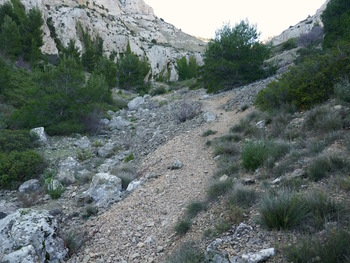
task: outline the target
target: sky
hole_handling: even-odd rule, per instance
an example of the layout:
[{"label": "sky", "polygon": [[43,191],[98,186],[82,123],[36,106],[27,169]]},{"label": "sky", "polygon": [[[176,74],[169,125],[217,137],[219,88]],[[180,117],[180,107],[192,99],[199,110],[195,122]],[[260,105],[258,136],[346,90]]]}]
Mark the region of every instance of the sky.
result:
[{"label": "sky", "polygon": [[197,37],[214,38],[216,30],[221,28],[224,24],[229,23],[233,26],[242,20],[248,19],[249,23],[256,25],[258,30],[261,34],[260,40],[265,40],[270,37],[278,35],[291,26],[305,19],[310,15],[314,15],[317,9],[321,7],[327,0],[237,0],[217,0],[213,1],[205,0],[144,0],[146,4],[152,7],[156,16],[162,19],[180,29],[184,32]]}]

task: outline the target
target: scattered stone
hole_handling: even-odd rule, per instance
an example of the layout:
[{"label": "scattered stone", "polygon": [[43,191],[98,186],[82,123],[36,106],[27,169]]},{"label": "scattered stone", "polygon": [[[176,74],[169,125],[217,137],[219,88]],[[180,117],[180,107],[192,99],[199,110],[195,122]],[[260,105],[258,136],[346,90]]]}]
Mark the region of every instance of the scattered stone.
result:
[{"label": "scattered stone", "polygon": [[31,179],[23,183],[19,188],[19,192],[24,193],[31,193],[40,191],[40,184],[39,180],[35,179]]},{"label": "scattered stone", "polygon": [[74,158],[70,156],[61,162],[59,165],[57,176],[57,179],[61,182],[66,185],[68,185],[72,184],[76,182],[75,175],[77,171],[81,166],[78,161]]},{"label": "scattered stone", "polygon": [[257,121],[256,126],[261,129],[264,128],[265,128],[266,124],[266,121],[264,120],[262,120],[258,122]]},{"label": "scattered stone", "polygon": [[181,169],[183,167],[183,163],[181,161],[177,160],[175,160],[172,165],[168,167],[168,169],[173,170]]},{"label": "scattered stone", "polygon": [[44,130],[44,127],[37,127],[39,128],[34,128],[30,130],[30,135],[37,138],[39,143],[42,144],[46,144],[48,140],[47,136]]},{"label": "scattered stone", "polygon": [[219,178],[220,183],[221,182],[225,182],[229,177],[225,174]]},{"label": "scattered stone", "polygon": [[115,152],[115,150],[117,147],[114,143],[110,142],[112,143],[107,143],[107,144],[103,146],[98,149],[98,156],[102,157],[103,158],[108,158],[112,156]]},{"label": "scattered stone", "polygon": [[242,255],[242,260],[243,258],[244,262],[251,263],[258,263],[267,261],[267,260],[275,255],[275,250],[274,248],[270,248],[268,249],[263,249],[256,253],[250,253]]},{"label": "scattered stone", "polygon": [[216,114],[215,114],[212,112],[207,112],[203,114],[204,120],[208,123],[213,122],[215,121],[217,117]]},{"label": "scattered stone", "polygon": [[145,99],[142,97],[137,97],[135,98],[128,103],[128,109],[131,110],[138,110],[141,106],[142,105],[145,103]]},{"label": "scattered stone", "polygon": [[275,184],[279,184],[281,182],[281,178],[277,178],[275,179],[270,183]]},{"label": "scattered stone", "polygon": [[90,148],[91,144],[90,140],[85,136],[82,137],[82,138],[75,142],[75,146],[76,146],[81,149],[86,149]]},{"label": "scattered stone", "polygon": [[336,105],[332,108],[334,108],[334,110],[341,110],[342,109],[342,105]]},{"label": "scattered stone", "polygon": [[115,129],[119,130],[123,130],[126,127],[130,125],[131,125],[131,123],[123,118],[124,117],[119,116],[115,117],[115,116],[109,121],[108,126],[111,130],[115,130]]},{"label": "scattered stone", "polygon": [[303,177],[307,174],[306,173],[303,169],[296,169],[290,176],[290,178],[296,178]]},{"label": "scattered stone", "polygon": [[255,179],[246,177],[247,178],[242,178],[241,182],[246,185],[251,185],[256,183]]},{"label": "scattered stone", "polygon": [[131,192],[137,189],[141,186],[142,182],[140,181],[133,181],[130,183],[129,184],[126,190],[126,191]]}]

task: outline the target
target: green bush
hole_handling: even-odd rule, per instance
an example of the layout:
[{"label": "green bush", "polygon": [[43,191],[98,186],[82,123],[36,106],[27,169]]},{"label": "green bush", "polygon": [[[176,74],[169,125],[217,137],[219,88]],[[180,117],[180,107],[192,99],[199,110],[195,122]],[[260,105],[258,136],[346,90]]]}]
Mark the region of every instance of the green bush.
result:
[{"label": "green bush", "polygon": [[189,79],[193,78],[197,76],[197,69],[198,67],[197,62],[195,57],[189,57],[188,62],[186,57],[183,57],[179,59],[178,58],[177,63],[179,78],[180,81]]},{"label": "green bush", "polygon": [[263,78],[275,72],[276,69],[270,65],[264,65],[264,61],[270,56],[271,47],[258,41],[259,35],[255,26],[251,26],[248,21],[242,21],[233,28],[228,24],[224,25],[222,28],[216,31],[215,39],[210,40],[204,55],[204,64],[200,71],[200,80],[207,91],[212,93],[233,88]]},{"label": "green bush", "polygon": [[169,263],[201,263],[206,262],[206,260],[204,254],[200,249],[200,248],[196,246],[193,242],[187,242],[185,243],[184,243],[168,257],[166,262]]},{"label": "green bush", "polygon": [[174,230],[175,230],[177,235],[183,236],[184,235],[188,232],[190,228],[192,223],[191,223],[190,219],[185,219],[179,222],[175,225]]},{"label": "green bush", "polygon": [[275,229],[279,230],[284,229],[290,229],[294,227],[300,226],[308,217],[309,213],[309,209],[305,199],[296,193],[286,190],[280,190],[275,194],[271,194],[267,195],[261,199],[259,210],[260,214],[260,220],[263,226],[269,229]]},{"label": "green bush", "polygon": [[333,229],[327,231],[323,239],[317,238],[308,236],[304,238],[296,244],[291,246],[284,249],[284,253],[289,263],[290,262],[301,263],[316,262],[333,263],[335,262],[340,263],[344,263],[349,262],[350,254],[350,234],[348,230],[340,229]]},{"label": "green bush", "polygon": [[251,171],[253,171],[259,167],[261,167],[268,157],[268,151],[265,143],[263,142],[248,142],[244,147],[241,154],[243,167]]},{"label": "green bush", "polygon": [[207,204],[203,202],[191,202],[187,207],[186,214],[188,218],[192,218],[196,217],[196,215],[202,211],[205,211],[207,208]]},{"label": "green bush", "polygon": [[295,38],[291,38],[286,41],[287,42],[282,43],[282,48],[285,52],[285,50],[289,50],[297,47],[296,39]]},{"label": "green bush", "polygon": [[17,187],[19,183],[38,177],[42,172],[45,166],[45,163],[42,157],[36,152],[32,150],[26,150],[21,152],[15,151],[8,153],[0,153],[0,189],[5,188],[12,188]]},{"label": "green bush", "polygon": [[328,158],[324,157],[317,157],[311,162],[307,169],[307,177],[314,181],[318,181],[328,176],[328,175],[331,170],[331,164]]},{"label": "green bush", "polygon": [[257,198],[257,194],[255,191],[255,190],[247,188],[240,186],[241,187],[236,186],[233,190],[231,194],[229,196],[229,202],[232,206],[236,206],[240,207],[247,208],[254,204]]},{"label": "green bush", "polygon": [[335,84],[334,89],[335,94],[337,97],[339,99],[346,102],[350,103],[350,82],[348,78],[343,78],[345,79],[342,79],[338,82]]},{"label": "green bush", "polygon": [[209,199],[214,200],[218,199],[221,196],[225,194],[231,189],[234,184],[233,180],[229,179],[222,181],[216,180],[210,185],[207,191],[207,196],[208,194]]},{"label": "green bush", "polygon": [[30,136],[29,131],[25,130],[10,130],[2,129],[4,130],[0,130],[0,152],[22,151],[25,150],[33,148],[35,145],[35,139]]}]

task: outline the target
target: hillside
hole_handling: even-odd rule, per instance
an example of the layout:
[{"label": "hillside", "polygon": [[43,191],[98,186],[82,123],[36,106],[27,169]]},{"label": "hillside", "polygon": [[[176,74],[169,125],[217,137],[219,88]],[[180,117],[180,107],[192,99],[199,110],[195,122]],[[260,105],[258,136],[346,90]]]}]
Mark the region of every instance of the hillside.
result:
[{"label": "hillside", "polygon": [[[277,68],[276,75],[214,94],[204,89],[199,78],[192,78],[182,81],[169,81],[159,77],[164,71],[172,73],[170,79],[177,79],[179,71],[178,58],[195,55],[200,62],[204,45],[155,16],[152,9],[141,0],[79,2],[66,0],[62,2],[23,2],[27,11],[38,5],[44,17],[44,44],[40,49],[45,53],[38,65],[4,55],[0,59],[0,112],[0,188],[0,249],[0,262],[152,262],[157,263],[212,262],[216,263],[277,262],[347,262],[350,257],[349,211],[350,171],[350,100],[348,71],[350,48],[342,42],[334,48],[322,47],[324,35],[317,23],[324,7],[313,17],[301,22],[305,27],[297,32],[298,25],[276,38],[269,61],[274,61]],[[154,80],[147,84],[141,75],[141,89],[133,89],[134,82],[121,89],[123,66],[99,54],[95,69],[84,68],[82,57],[87,54],[68,49],[71,58],[57,53],[57,42],[68,44],[73,37],[79,50],[85,48],[76,24],[78,20],[87,30],[85,42],[94,47],[97,34],[102,37],[104,55],[117,51],[119,61],[137,61],[135,68],[143,65],[139,57],[146,55],[151,65]],[[100,61],[114,68],[112,80],[118,75],[118,83],[107,84],[99,66]],[[47,122],[47,126],[32,129],[32,119]],[[51,65],[46,58],[46,54],[57,55],[57,65]],[[15,127],[21,122],[28,125],[19,130]],[[323,34],[313,34],[316,27]],[[85,129],[78,133],[81,122]],[[48,28],[54,24],[55,34]]]}]

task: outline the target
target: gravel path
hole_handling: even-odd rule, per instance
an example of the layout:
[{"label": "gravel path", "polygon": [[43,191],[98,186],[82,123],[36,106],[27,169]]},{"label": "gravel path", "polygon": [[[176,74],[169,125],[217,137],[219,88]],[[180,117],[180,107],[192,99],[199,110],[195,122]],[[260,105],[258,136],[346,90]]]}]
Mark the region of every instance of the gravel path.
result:
[{"label": "gravel path", "polygon": [[[173,229],[178,220],[182,218],[186,207],[191,201],[204,199],[207,187],[216,166],[212,156],[211,149],[205,146],[206,139],[201,136],[204,131],[210,129],[217,131],[216,137],[227,132],[230,127],[250,111],[238,113],[233,111],[223,111],[221,106],[234,97],[234,92],[207,97],[203,102],[203,110],[214,112],[217,116],[217,120],[211,123],[207,123],[195,129],[175,137],[144,158],[140,167],[141,175],[144,176],[148,173],[157,175],[157,178],[148,180],[145,185],[133,192],[124,200],[114,205],[105,213],[86,222],[85,228],[88,232],[88,241],[79,254],[72,258],[69,262],[161,262],[175,244],[182,241],[175,234]],[[180,170],[171,170],[167,168],[176,160],[180,160],[184,165]]]}]

